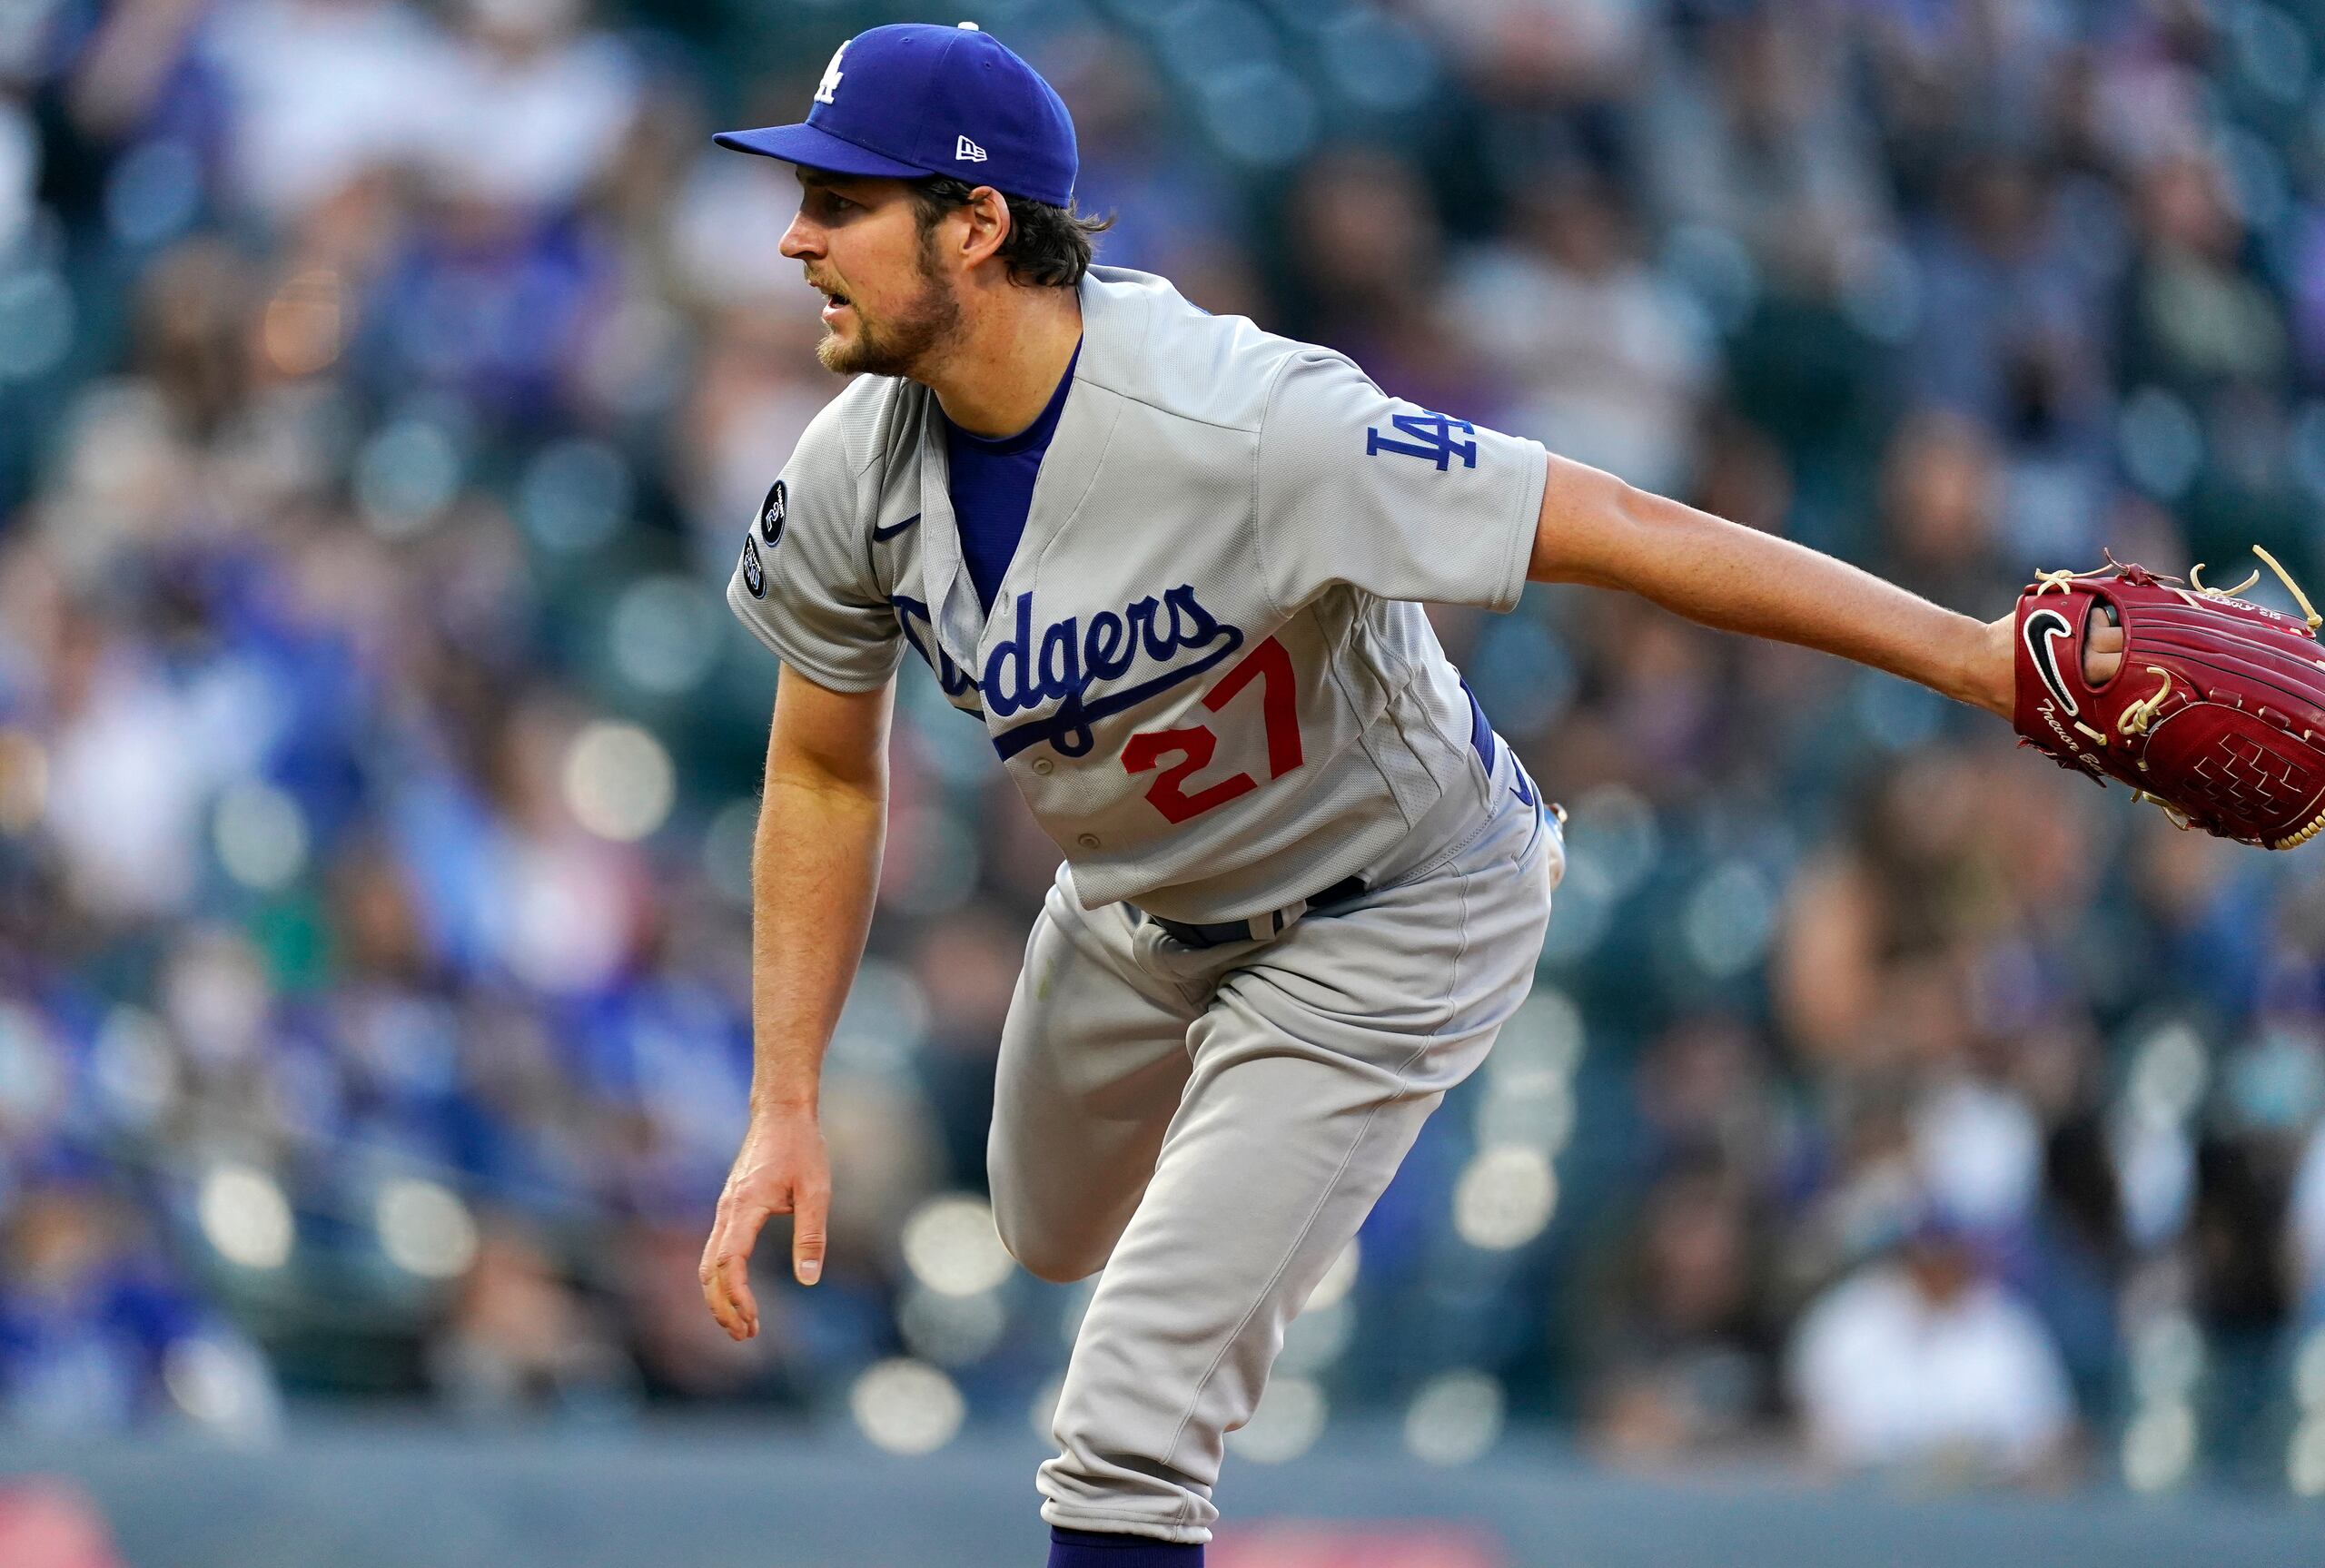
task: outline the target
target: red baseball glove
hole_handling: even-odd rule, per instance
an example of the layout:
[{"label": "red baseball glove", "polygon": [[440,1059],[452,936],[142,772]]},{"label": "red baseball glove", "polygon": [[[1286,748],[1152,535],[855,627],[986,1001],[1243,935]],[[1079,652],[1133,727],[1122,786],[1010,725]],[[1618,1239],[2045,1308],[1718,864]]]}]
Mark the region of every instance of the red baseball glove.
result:
[{"label": "red baseball glove", "polygon": [[[2255,554],[2285,582],[2307,621],[2237,598],[2261,574],[2232,589],[2205,587],[2197,566],[2184,587],[2133,565],[2114,564],[2086,573],[2039,572],[2016,609],[2014,727],[2029,745],[2103,782],[2112,775],[2162,807],[2177,824],[2274,849],[2289,849],[2325,829],[2325,651],[2317,636],[2321,618],[2275,558],[2255,546]],[[2123,635],[2122,662],[2105,682],[2087,681],[2081,655],[2093,615],[2120,623]]]}]

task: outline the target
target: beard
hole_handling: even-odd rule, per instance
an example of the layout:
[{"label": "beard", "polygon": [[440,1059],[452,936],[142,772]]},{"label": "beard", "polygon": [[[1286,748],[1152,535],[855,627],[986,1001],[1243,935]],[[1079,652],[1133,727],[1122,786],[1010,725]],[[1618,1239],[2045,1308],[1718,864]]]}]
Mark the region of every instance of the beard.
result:
[{"label": "beard", "polygon": [[858,304],[851,301],[858,329],[852,341],[828,331],[816,350],[819,360],[827,370],[845,375],[906,376],[957,335],[963,316],[959,301],[935,267],[925,235],[918,260],[919,288],[911,299],[888,316],[876,321]]}]

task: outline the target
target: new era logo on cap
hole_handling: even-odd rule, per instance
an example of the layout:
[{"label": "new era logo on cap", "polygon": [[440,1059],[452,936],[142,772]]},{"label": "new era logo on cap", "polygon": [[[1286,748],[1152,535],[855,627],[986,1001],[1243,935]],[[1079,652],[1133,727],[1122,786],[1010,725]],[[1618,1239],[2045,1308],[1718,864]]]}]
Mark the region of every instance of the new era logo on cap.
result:
[{"label": "new era logo on cap", "polygon": [[984,150],[966,135],[962,135],[957,138],[955,160],[980,163],[987,162],[988,156]]}]

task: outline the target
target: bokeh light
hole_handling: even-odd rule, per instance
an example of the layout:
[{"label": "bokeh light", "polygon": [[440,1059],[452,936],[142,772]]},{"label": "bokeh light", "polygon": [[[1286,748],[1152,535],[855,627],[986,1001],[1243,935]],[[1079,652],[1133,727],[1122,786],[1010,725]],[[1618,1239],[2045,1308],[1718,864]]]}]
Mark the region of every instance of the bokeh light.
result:
[{"label": "bokeh light", "polygon": [[2296,1495],[2307,1498],[2325,1497],[2325,1413],[2312,1414],[2297,1424],[2287,1451],[2286,1482]]},{"label": "bokeh light", "polygon": [[277,891],[293,883],[306,868],[310,839],[305,816],[294,796],[260,780],[243,780],[228,786],[220,795],[213,820],[213,843],[222,866],[237,883],[257,891]]},{"label": "bokeh light", "polygon": [[2201,1036],[2185,1022],[2174,1021],[2159,1026],[2134,1048],[2127,1098],[2132,1109],[2143,1119],[2167,1125],[2181,1123],[2194,1112],[2206,1092],[2211,1075],[2209,1057]]},{"label": "bokeh light", "polygon": [[523,529],[540,547],[561,555],[590,551],[608,542],[623,523],[631,506],[635,484],[630,468],[618,450],[599,440],[571,437],[545,447],[527,467],[519,481],[517,513]]},{"label": "bokeh light", "polygon": [[1403,1426],[1406,1450],[1426,1464],[1454,1467],[1474,1462],[1489,1451],[1499,1439],[1506,1417],[1506,1398],[1500,1383],[1489,1374],[1471,1369],[1444,1373],[1426,1383],[1409,1405]]},{"label": "bokeh light", "polygon": [[91,1080],[114,1122],[125,1128],[142,1130],[156,1123],[175,1101],[183,1080],[177,1059],[161,1021],[148,1011],[124,1003],[109,1009],[93,1043],[90,1062]]},{"label": "bokeh light", "polygon": [[118,159],[107,181],[104,200],[108,227],[124,245],[139,248],[158,244],[185,231],[198,216],[203,193],[200,162],[193,149],[175,137],[161,137],[141,143]]},{"label": "bokeh light", "polygon": [[940,1366],[959,1367],[979,1361],[991,1353],[1005,1333],[1008,1324],[1008,1310],[996,1291],[956,1296],[919,1285],[906,1291],[897,1307],[897,1329],[906,1346],[916,1357]]},{"label": "bokeh light", "polygon": [[1255,1414],[1248,1425],[1230,1437],[1230,1447],[1236,1457],[1261,1464],[1285,1464],[1307,1453],[1323,1435],[1329,1418],[1329,1403],[1322,1386],[1311,1378],[1279,1374],[1271,1377]]},{"label": "bokeh light", "polygon": [[1313,1312],[1329,1309],[1340,1304],[1350,1295],[1359,1278],[1361,1264],[1361,1246],[1359,1238],[1351,1238],[1308,1297],[1303,1311]]},{"label": "bokeh light", "polygon": [[1028,1423],[1036,1439],[1044,1444],[1054,1442],[1054,1425],[1056,1413],[1063,1393],[1063,1376],[1049,1378],[1036,1392],[1027,1408]]},{"label": "bokeh light", "polygon": [[400,1268],[422,1278],[439,1280],[456,1278],[466,1271],[476,1254],[480,1237],[467,1206],[454,1192],[438,1183],[416,1178],[400,1178],[383,1186],[374,1205],[374,1221],[383,1253]]},{"label": "bokeh light", "polygon": [[704,831],[700,853],[704,875],[717,892],[737,909],[748,909],[752,894],[752,859],[755,849],[760,804],[754,798],[742,797],[731,801],[717,810]]},{"label": "bokeh light", "polygon": [[1323,63],[1340,91],[1351,100],[1379,113],[1399,113],[1418,107],[1434,94],[1440,75],[1434,49],[1426,36],[1407,19],[1371,6],[1349,6],[1333,17],[1320,32]]},{"label": "bokeh light", "polygon": [[676,770],[668,752],[654,735],[637,725],[601,720],[586,725],[576,735],[567,753],[563,781],[567,803],[576,820],[589,832],[614,842],[634,842],[652,834],[665,823],[676,800]]},{"label": "bokeh light", "polygon": [[217,1253],[230,1263],[255,1271],[281,1268],[289,1260],[295,1235],[292,1209],[280,1186],[270,1174],[248,1165],[224,1164],[209,1170],[200,1185],[197,1211],[202,1232]]},{"label": "bokeh light", "polygon": [[2195,1321],[2185,1313],[2172,1312],[2159,1315],[2134,1332],[2129,1352],[2132,1386],[2142,1400],[2152,1403],[2175,1402],[2192,1392],[2203,1374],[2207,1356],[2202,1335]]},{"label": "bokeh light", "polygon": [[2152,1493],[2171,1489],[2187,1478],[2197,1454],[2197,1426],[2193,1412],[2184,1403],[2172,1402],[2143,1406],[2126,1426],[2121,1444],[2121,1462],[2125,1484],[2135,1492]]},{"label": "bokeh light", "polygon": [[1008,1278],[1015,1265],[998,1237],[990,1208],[984,1200],[965,1195],[947,1195],[933,1199],[917,1210],[905,1224],[900,1241],[905,1260],[913,1276],[932,1290],[951,1297],[970,1297],[994,1289]]},{"label": "bokeh light", "polygon": [[1344,1298],[1321,1307],[1311,1307],[1296,1317],[1288,1327],[1274,1368],[1280,1373],[1304,1376],[1322,1374],[1344,1356],[1355,1334],[1356,1314],[1352,1303]]},{"label": "bokeh light", "polygon": [[0,1126],[38,1126],[46,1119],[65,1091],[68,1070],[43,1017],[29,1007],[0,1000]]},{"label": "bokeh light", "polygon": [[431,527],[449,508],[457,494],[462,473],[462,457],[450,433],[439,423],[423,416],[409,415],[393,421],[365,442],[355,459],[353,483],[354,495],[368,526],[381,537],[391,540],[408,539]]},{"label": "bokeh light", "polygon": [[1570,859],[1578,852],[1591,864],[1606,896],[1618,900],[1628,895],[1649,877],[1662,859],[1663,838],[1653,805],[1637,791],[1618,782],[1596,785],[1575,799],[1567,830]]},{"label": "bokeh light", "polygon": [[2118,448],[2123,466],[2133,480],[2161,501],[2170,502],[2185,494],[2205,458],[2203,433],[2194,415],[2182,398],[2163,388],[2152,386],[2141,389],[2126,399],[2118,417]]},{"label": "bokeh light", "polygon": [[2310,1329],[2302,1338],[2295,1359],[2293,1383],[2296,1402],[2304,1411],[2325,1414],[2325,1324]]},{"label": "bokeh light", "polygon": [[942,1370],[914,1359],[894,1358],[872,1365],[854,1382],[849,1397],[851,1411],[860,1430],[874,1445],[892,1454],[915,1455],[931,1453],[945,1446],[958,1434],[965,1415],[965,1403],[957,1386]]},{"label": "bokeh light", "polygon": [[1689,895],[1682,922],[1689,955],[1702,971],[1720,980],[1734,977],[1762,960],[1773,932],[1776,903],[1775,891],[1757,869],[1744,862],[1732,860],[1720,863]]},{"label": "bokeh light", "polygon": [[1538,1149],[1509,1146],[1484,1149],[1467,1165],[1456,1187],[1453,1208],[1456,1232],[1465,1242],[1485,1250],[1509,1250],[1531,1241],[1547,1228],[1556,1207],[1558,1187],[1548,1157]]},{"label": "bokeh light", "polygon": [[74,345],[77,314],[74,298],[67,282],[54,271],[36,269],[12,272],[0,271],[0,382],[36,380],[62,365]]},{"label": "bokeh light", "polygon": [[1518,1146],[1534,1148],[1554,1161],[1572,1132],[1576,1111],[1572,1076],[1582,1051],[1582,1025],[1578,1011],[1568,995],[1553,987],[1538,987],[1506,1027],[1484,1066],[1482,1090],[1476,1109],[1476,1132],[1480,1147]]},{"label": "bokeh light", "polygon": [[246,1445],[262,1444],[278,1435],[282,1410],[267,1365],[254,1347],[242,1340],[201,1334],[173,1342],[163,1356],[162,1383],[178,1409],[213,1435]]},{"label": "bokeh light", "polygon": [[609,631],[612,659],[624,679],[640,691],[658,695],[678,695],[697,688],[708,675],[720,652],[727,628],[726,610],[717,597],[695,580],[674,574],[643,577],[622,592],[615,606]]}]

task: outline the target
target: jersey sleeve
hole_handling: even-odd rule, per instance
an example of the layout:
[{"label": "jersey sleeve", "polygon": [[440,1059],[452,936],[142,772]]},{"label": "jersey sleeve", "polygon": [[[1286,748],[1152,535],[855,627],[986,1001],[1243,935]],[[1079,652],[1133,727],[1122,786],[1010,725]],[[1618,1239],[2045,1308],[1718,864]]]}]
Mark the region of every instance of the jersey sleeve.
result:
[{"label": "jersey sleeve", "polygon": [[732,612],[783,662],[824,687],[846,692],[875,690],[893,678],[904,645],[896,615],[872,575],[864,487],[839,439],[836,402],[813,421],[747,528],[726,597]]},{"label": "jersey sleeve", "polygon": [[1343,356],[1321,350],[1298,357],[1281,370],[1261,419],[1254,479],[1258,550],[1272,600],[1287,614],[1331,586],[1345,583],[1386,598],[1512,608],[1523,590],[1546,480],[1548,455],[1541,444],[1485,429],[1388,396]]}]

